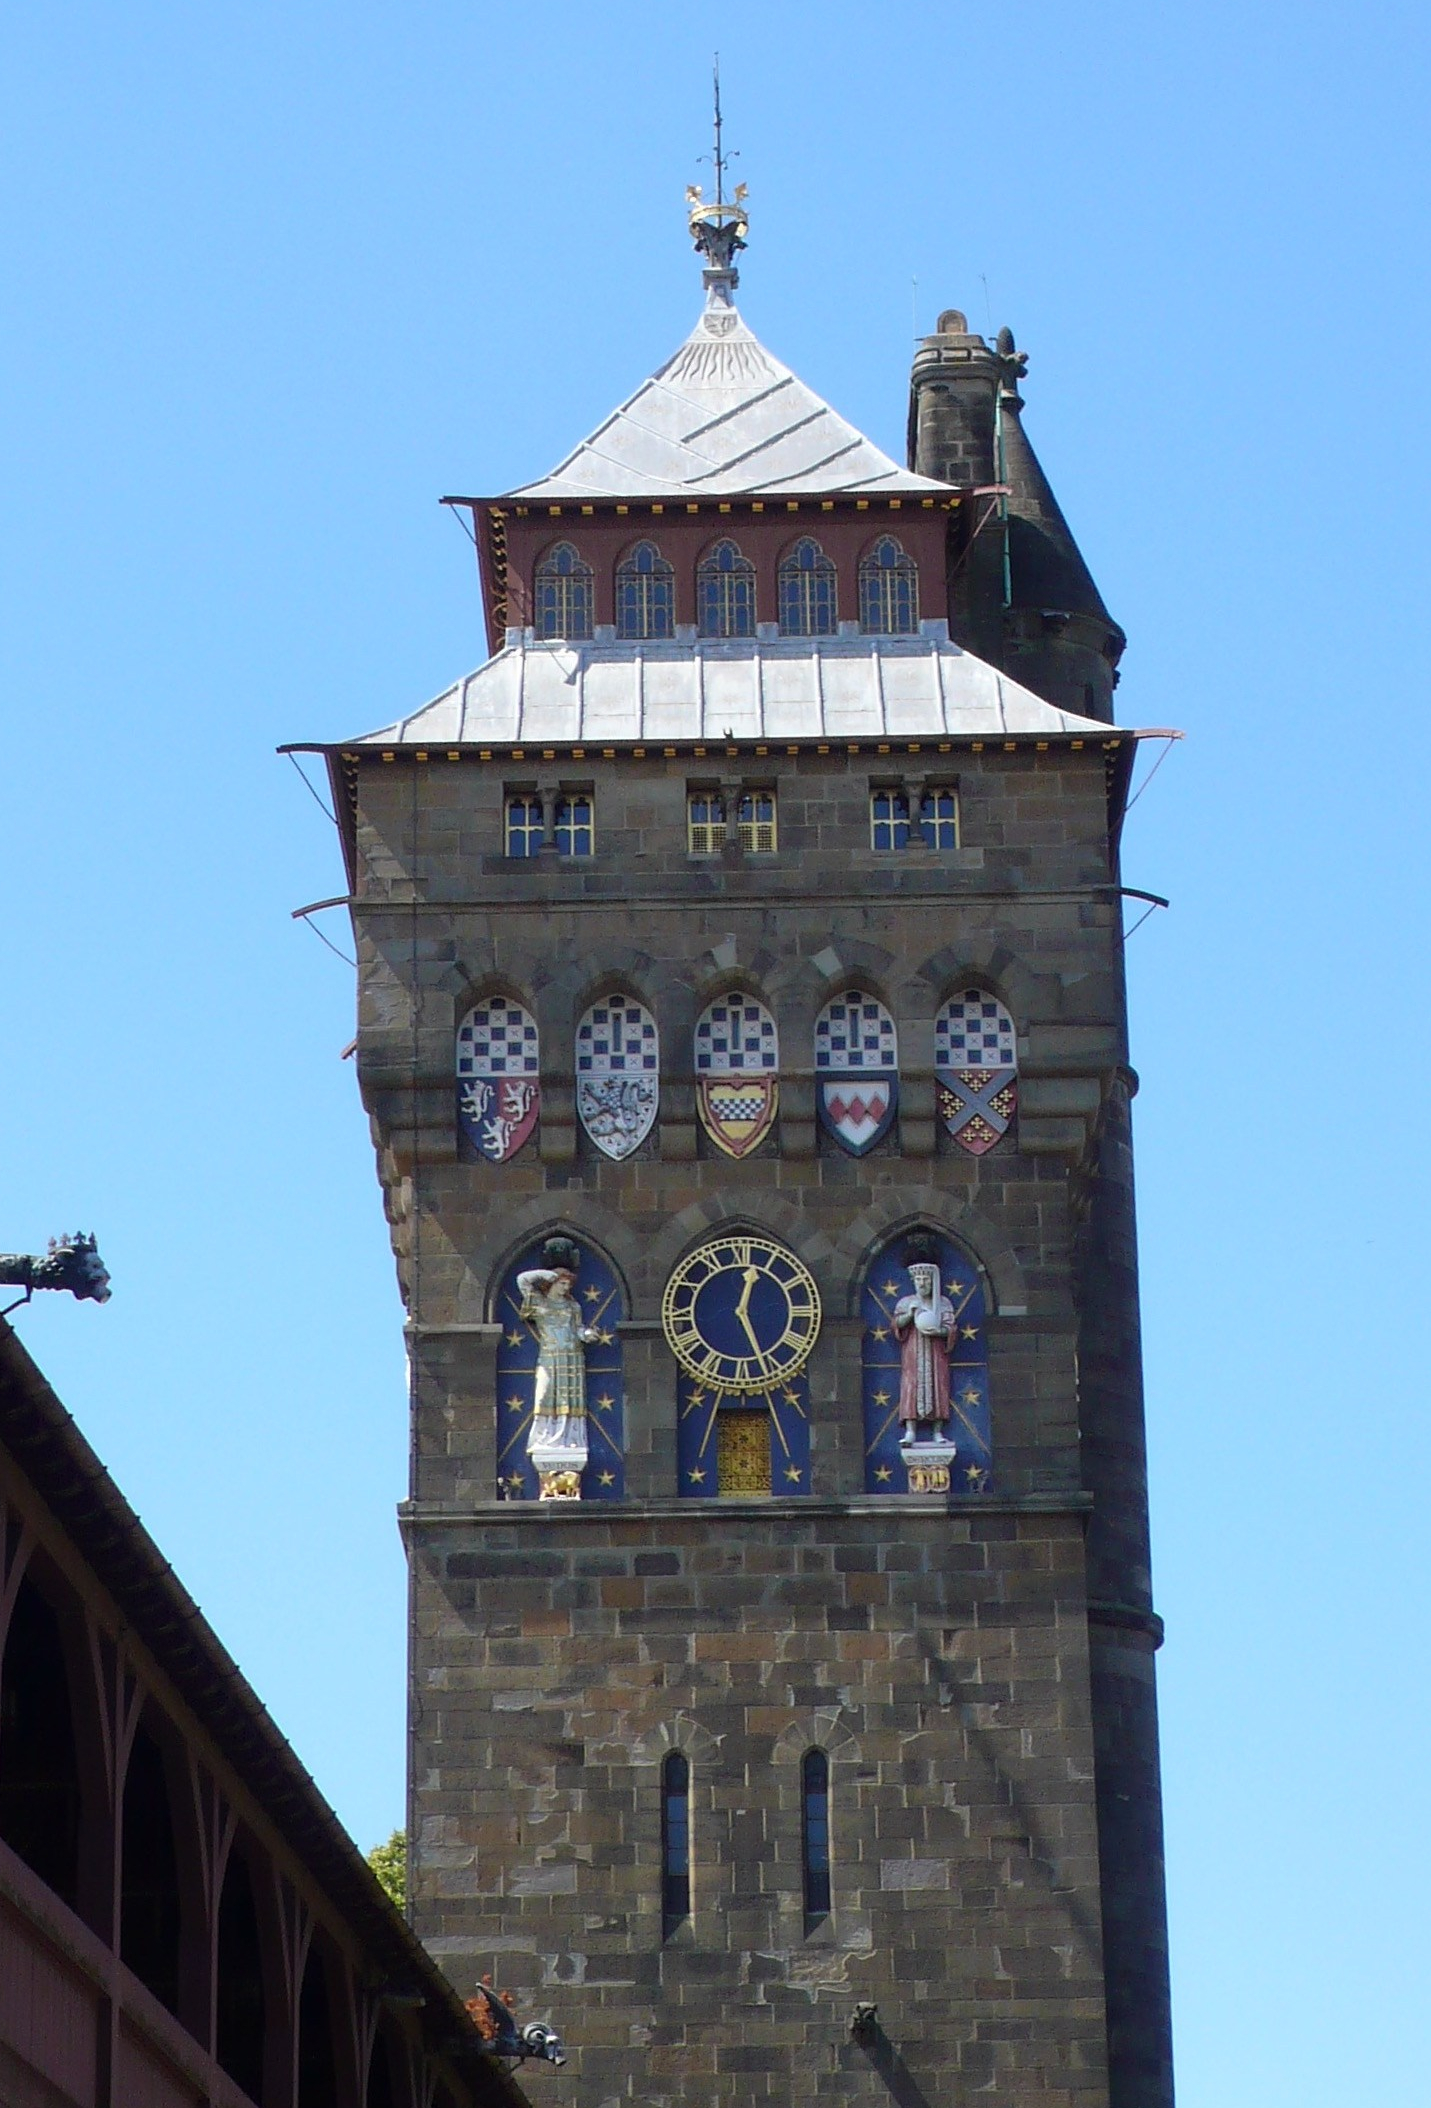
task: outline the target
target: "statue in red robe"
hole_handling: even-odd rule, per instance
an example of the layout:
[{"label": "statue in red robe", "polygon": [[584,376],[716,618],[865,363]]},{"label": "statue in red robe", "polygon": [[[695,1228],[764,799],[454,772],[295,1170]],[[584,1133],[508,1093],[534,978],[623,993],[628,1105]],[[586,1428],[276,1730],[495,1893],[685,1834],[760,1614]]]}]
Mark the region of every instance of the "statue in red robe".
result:
[{"label": "statue in red robe", "polygon": [[901,1378],[898,1414],[902,1424],[901,1442],[913,1443],[921,1429],[943,1439],[950,1416],[949,1352],[957,1331],[955,1309],[942,1292],[939,1269],[933,1264],[916,1261],[908,1268],[914,1292],[898,1301],[893,1312],[893,1327],[901,1348]]}]

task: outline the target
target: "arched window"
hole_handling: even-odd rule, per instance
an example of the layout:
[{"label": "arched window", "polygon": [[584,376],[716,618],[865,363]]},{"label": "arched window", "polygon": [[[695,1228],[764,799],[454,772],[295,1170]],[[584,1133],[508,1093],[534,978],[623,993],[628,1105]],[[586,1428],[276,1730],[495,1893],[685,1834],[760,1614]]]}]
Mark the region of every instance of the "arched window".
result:
[{"label": "arched window", "polygon": [[560,542],[546,552],[535,570],[535,631],[539,639],[589,639],[592,634],[593,608],[592,571],[570,543]]},{"label": "arched window", "polygon": [[492,995],[469,1010],[458,1031],[456,1050],[457,1113],[460,1133],[467,1147],[498,1164],[512,1158],[534,1132],[540,1108],[539,1043],[537,1022],[523,1006],[503,995]]},{"label": "arched window", "polygon": [[297,2108],[338,2108],[338,2084],[327,1972],[316,1937],[309,1948],[299,2003]]},{"label": "arched window", "polygon": [[582,1127],[599,1151],[613,1160],[624,1160],[645,1140],[655,1122],[659,1100],[659,1040],[655,1018],[636,998],[618,992],[591,1006],[579,1024],[576,1043],[577,1108]]},{"label": "arched window", "polygon": [[802,537],[780,562],[778,577],[780,630],[787,635],[834,635],[837,628],[837,587],[836,566],[812,537]]},{"label": "arched window", "polygon": [[674,579],[672,566],[652,543],[642,541],[623,559],[616,572],[616,626],[618,637],[631,640],[672,639],[674,632]]},{"label": "arched window", "polygon": [[862,631],[873,634],[914,634],[918,625],[918,585],[916,565],[893,537],[883,535],[862,559],[859,568],[860,616]]},{"label": "arched window", "polygon": [[125,1777],[122,1826],[120,1959],[172,2013],[177,2011],[182,1920],[178,1866],[167,1775],[161,1747],[141,1723],[136,1732]]},{"label": "arched window", "polygon": [[216,2060],[240,2088],[254,2101],[262,2100],[266,2025],[266,2010],[261,1939],[251,1876],[244,1853],[235,1845],[228,1859],[218,1917],[216,2008]]},{"label": "arched window", "polygon": [[805,1932],[809,1932],[829,1915],[831,1906],[829,1770],[827,1754],[816,1747],[807,1752],[802,1763],[802,1856]]},{"label": "arched window", "polygon": [[1009,1130],[1017,1109],[1017,1039],[1013,1019],[1003,1004],[986,989],[969,986],[942,1006],[936,1018],[935,1057],[937,1100],[941,1120],[949,1136],[970,1155],[981,1156],[993,1148]]},{"label": "arched window", "polygon": [[[949,1469],[949,1491],[964,1496],[987,1494],[991,1485],[991,1428],[985,1297],[979,1270],[966,1251],[940,1230],[901,1231],[869,1260],[861,1293],[863,1400],[867,1492],[893,1496],[926,1489],[911,1484],[910,1467],[920,1459],[906,1436],[912,1421],[920,1440],[936,1429],[956,1453]],[[917,1285],[912,1268],[926,1264],[936,1277],[928,1304],[946,1305],[946,1325],[938,1334],[923,1333],[912,1323]]]},{"label": "arched window", "polygon": [[822,1126],[846,1151],[857,1156],[865,1154],[890,1132],[896,1117],[898,1102],[898,1043],[894,1021],[886,1007],[866,989],[853,988],[830,1000],[819,1015],[815,1030],[815,1060],[818,1114]]},{"label": "arched window", "polygon": [[700,562],[697,574],[698,625],[701,636],[719,638],[749,638],[755,635],[756,613],[755,566],[743,556],[734,541],[727,539],[718,542]]},{"label": "arched window", "polygon": [[[596,1337],[578,1346],[585,1399],[586,1458],[577,1460],[583,1501],[624,1499],[624,1361],[620,1326],[627,1313],[621,1282],[603,1253],[584,1239],[564,1239],[576,1253],[575,1276],[570,1285],[570,1298]],[[492,1304],[492,1317],[502,1328],[496,1359],[497,1441],[497,1498],[534,1501],[540,1496],[540,1477],[530,1453],[538,1380],[544,1354],[539,1315],[518,1284],[520,1274],[553,1268],[556,1255],[546,1252],[552,1232],[548,1229],[521,1247],[502,1275]],[[570,1267],[571,1251],[561,1255],[561,1263]],[[545,1355],[550,1369],[552,1348]]]},{"label": "arched window", "polygon": [[68,1670],[58,1616],[28,1577],[18,1587],[0,1667],[0,1836],[71,1908],[77,1904],[81,1798]]},{"label": "arched window", "polygon": [[662,1766],[662,1908],[663,1936],[668,1937],[691,1916],[691,1850],[689,1796],[690,1777],[688,1760],[680,1751],[671,1751]]}]

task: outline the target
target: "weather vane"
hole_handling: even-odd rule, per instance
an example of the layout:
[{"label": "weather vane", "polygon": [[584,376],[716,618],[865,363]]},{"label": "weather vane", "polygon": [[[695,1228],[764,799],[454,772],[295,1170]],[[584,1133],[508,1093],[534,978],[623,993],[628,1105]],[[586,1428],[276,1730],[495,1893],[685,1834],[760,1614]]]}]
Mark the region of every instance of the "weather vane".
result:
[{"label": "weather vane", "polygon": [[739,153],[726,154],[723,145],[723,118],[720,88],[719,53],[715,55],[713,75],[714,106],[713,151],[710,157],[716,175],[716,200],[705,201],[701,185],[689,185],[686,194],[690,231],[696,248],[706,260],[705,280],[709,294],[727,300],[738,281],[733,258],[745,245],[749,217],[745,207],[748,187],[743,183],[736,186],[730,201],[725,198],[724,183],[730,164]]}]

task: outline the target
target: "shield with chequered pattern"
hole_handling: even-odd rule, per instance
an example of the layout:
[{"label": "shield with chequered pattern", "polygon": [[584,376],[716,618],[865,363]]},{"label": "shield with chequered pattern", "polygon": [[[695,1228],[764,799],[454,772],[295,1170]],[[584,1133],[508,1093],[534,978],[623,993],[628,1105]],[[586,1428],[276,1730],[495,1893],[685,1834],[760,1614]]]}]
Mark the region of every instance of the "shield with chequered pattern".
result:
[{"label": "shield with chequered pattern", "polygon": [[970,986],[944,1004],[937,1016],[935,1039],[935,1073],[939,1115],[949,1135],[966,1152],[977,1157],[991,1150],[1008,1132],[1017,1109],[1017,1043],[1014,1022],[1007,1008],[987,989]]},{"label": "shield with chequered pattern", "polygon": [[698,1080],[698,1107],[702,1125],[716,1147],[732,1158],[741,1158],[753,1151],[771,1130],[778,1107],[778,1078],[766,1075],[701,1076]]}]

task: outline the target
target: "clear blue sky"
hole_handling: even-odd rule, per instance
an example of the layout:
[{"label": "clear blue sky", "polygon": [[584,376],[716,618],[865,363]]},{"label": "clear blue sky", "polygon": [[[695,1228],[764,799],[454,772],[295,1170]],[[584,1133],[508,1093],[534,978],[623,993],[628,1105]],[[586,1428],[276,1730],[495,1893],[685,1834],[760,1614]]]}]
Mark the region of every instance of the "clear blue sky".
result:
[{"label": "clear blue sky", "polygon": [[[771,349],[893,452],[901,451],[911,333],[953,303],[1029,348],[1028,425],[1113,610],[1129,632],[1122,719],[1189,733],[1132,817],[1126,879],[1174,898],[1131,942],[1142,1227],[1178,2041],[1182,2108],[1422,2108],[1426,2098],[1426,1190],[1427,451],[1427,15],[1407,4],[870,6],[801,0],[722,25],[728,118],[755,212],[741,304]],[[0,419],[4,426],[0,831],[7,918],[0,1244],[32,1249],[57,1227],[95,1226],[116,1281],[109,1308],[40,1304],[17,1319],[25,1338],[361,1843],[401,1820],[403,1569],[393,1517],[406,1466],[400,1312],[348,1041],[352,976],[288,911],[342,885],[333,835],[275,745],[354,734],[425,699],[482,657],[471,552],[437,495],[501,489],[544,469],[675,347],[699,300],[680,205],[705,143],[711,27],[675,27],[669,6],[572,7],[55,0],[0,27]]]}]

